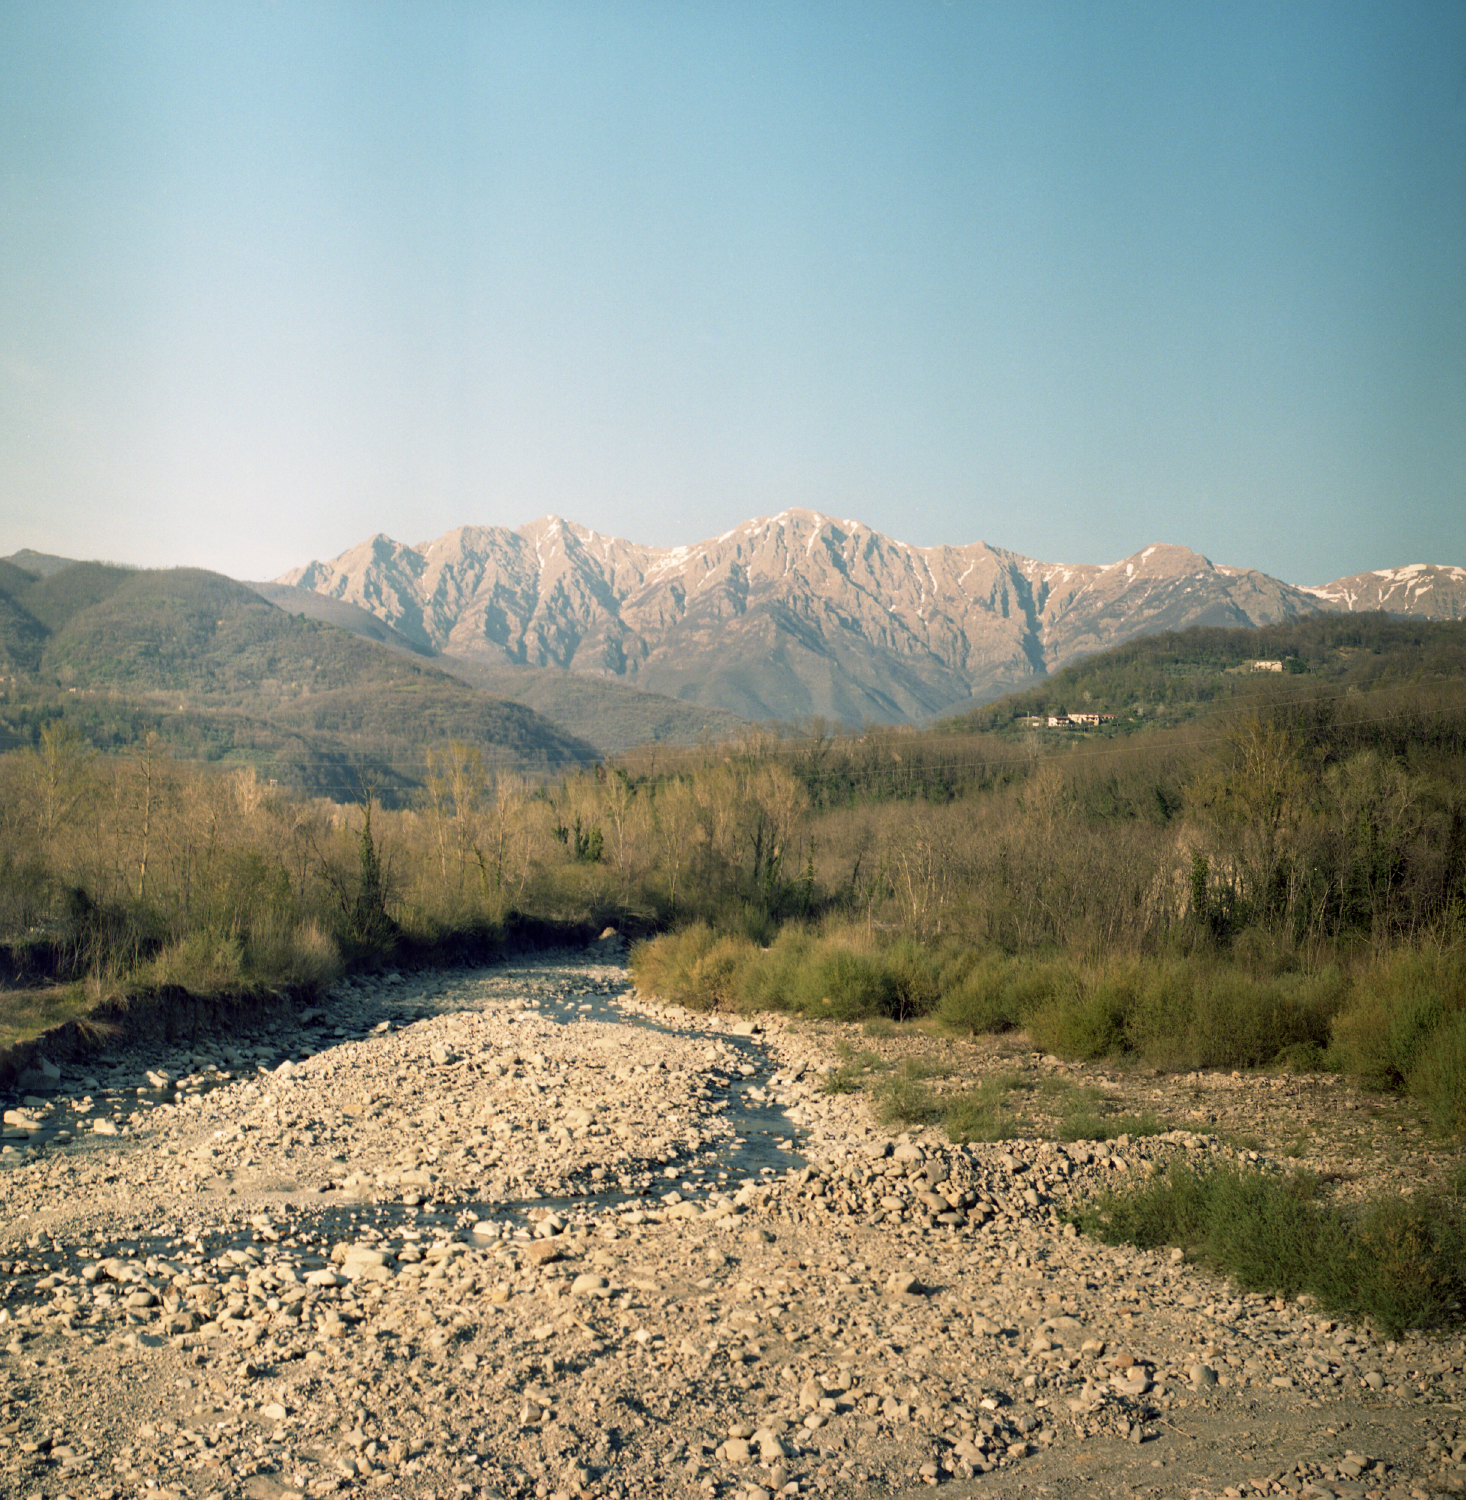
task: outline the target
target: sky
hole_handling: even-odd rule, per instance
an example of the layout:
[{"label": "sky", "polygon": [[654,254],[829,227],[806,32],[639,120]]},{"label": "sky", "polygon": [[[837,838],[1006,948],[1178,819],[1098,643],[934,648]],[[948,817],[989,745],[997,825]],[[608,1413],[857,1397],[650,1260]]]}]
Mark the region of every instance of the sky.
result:
[{"label": "sky", "polygon": [[1459,1],[840,0],[718,3],[242,0],[217,5],[10,0],[0,10],[0,556],[21,549],[266,578],[382,533],[416,544],[464,524],[516,526],[548,513],[645,544],[679,546],[795,505],[854,519],[916,546],[983,540],[1049,562],[1109,562],[1163,541],[1304,585],[1411,561],[1466,563],[1466,5]]}]

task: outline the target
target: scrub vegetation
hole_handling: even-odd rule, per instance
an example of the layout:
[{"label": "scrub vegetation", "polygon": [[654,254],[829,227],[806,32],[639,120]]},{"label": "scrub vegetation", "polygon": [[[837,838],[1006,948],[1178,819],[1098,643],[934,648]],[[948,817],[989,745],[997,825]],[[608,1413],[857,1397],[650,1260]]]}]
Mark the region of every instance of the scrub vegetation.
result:
[{"label": "scrub vegetation", "polygon": [[[533,780],[504,770],[461,739],[432,746],[410,806],[387,805],[363,769],[354,801],[313,798],[262,782],[254,772],[182,760],[153,734],[123,753],[101,753],[66,715],[38,720],[33,743],[0,756],[0,932],[6,1036],[23,1036],[100,998],[180,986],[196,992],[312,994],[347,968],[486,957],[515,942],[615,925],[636,939],[631,965],[640,986],[690,1006],[913,1029],[931,1043],[921,1059],[890,1068],[874,1053],[851,1052],[825,1082],[832,1092],[863,1089],[889,1126],[939,1125],[956,1142],[1044,1131],[1084,1141],[1163,1130],[1163,1120],[1122,1113],[1092,1089],[1039,1100],[1021,1075],[944,1079],[940,1038],[1010,1032],[1042,1053],[1171,1069],[1341,1070],[1367,1087],[1406,1096],[1439,1133],[1466,1135],[1466,688],[1460,677],[1390,675],[1350,693],[1295,672],[1189,722],[1128,736],[888,729],[847,736],[817,724],[692,750],[655,746],[591,768]],[[1141,1240],[1170,1239],[1237,1273],[1217,1224],[1278,1225],[1277,1246],[1304,1232],[1343,1247],[1294,1274],[1281,1250],[1269,1284],[1336,1304],[1359,1263],[1386,1265],[1403,1301],[1367,1309],[1385,1324],[1418,1317],[1409,1267],[1452,1287],[1460,1244],[1454,1207],[1428,1235],[1414,1210],[1332,1211],[1319,1189],[1272,1182],[1257,1203],[1222,1178],[1148,1185],[1140,1199],[1111,1202],[1091,1227]]]},{"label": "scrub vegetation", "polygon": [[1134,1243],[1144,1247],[1179,1246],[1200,1263],[1231,1278],[1245,1290],[1287,1297],[1310,1296],[1327,1311],[1346,1318],[1371,1320],[1391,1338],[1411,1328],[1443,1324],[1458,1316],[1466,1289],[1466,1217],[1459,1196],[1379,1196],[1361,1209],[1346,1210],[1330,1202],[1325,1185],[1306,1171],[1282,1175],[1225,1165],[1199,1169],[1178,1158],[1166,1172],[1135,1190],[1105,1195],[1073,1216],[1078,1227],[1112,1243]]},{"label": "scrub vegetation", "polygon": [[311,990],[347,966],[485,952],[534,924],[615,925],[644,938],[632,958],[641,985],[693,1007],[780,1011],[841,1021],[882,1018],[971,1034],[1022,1030],[1037,1048],[1076,1059],[1130,1058],[1164,1068],[1342,1068],[1380,1089],[1409,1091],[1443,1131],[1466,1127],[1466,689],[1460,682],[1385,683],[1355,694],[1319,689],[1295,674],[1288,687],[1182,727],[1117,740],[1076,735],[1045,745],[990,734],[885,730],[842,736],[821,725],[688,751],[656,746],[560,779],[532,781],[486,764],[478,748],[457,740],[432,749],[412,807],[384,807],[365,774],[354,802],[304,798],[266,785],[249,769],[222,771],[179,760],[155,737],[126,755],[101,755],[61,716],[40,724],[35,745],[0,756],[0,918],[11,974],[108,987]]}]

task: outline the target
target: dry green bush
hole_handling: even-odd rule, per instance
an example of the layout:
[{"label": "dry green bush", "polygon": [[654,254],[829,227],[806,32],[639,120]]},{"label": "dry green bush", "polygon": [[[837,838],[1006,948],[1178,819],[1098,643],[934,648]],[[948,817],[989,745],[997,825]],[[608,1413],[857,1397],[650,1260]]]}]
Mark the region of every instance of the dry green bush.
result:
[{"label": "dry green bush", "polygon": [[1387,1335],[1459,1322],[1466,1281],[1466,1220],[1460,1202],[1389,1194],[1348,1210],[1331,1205],[1319,1180],[1301,1172],[1282,1177],[1237,1166],[1198,1169],[1177,1158],[1164,1174],[1129,1192],[1102,1195],[1073,1215],[1082,1229],[1111,1243],[1132,1242],[1148,1249],[1173,1244],[1247,1290],[1292,1298],[1304,1292],[1341,1317],[1372,1319]]}]

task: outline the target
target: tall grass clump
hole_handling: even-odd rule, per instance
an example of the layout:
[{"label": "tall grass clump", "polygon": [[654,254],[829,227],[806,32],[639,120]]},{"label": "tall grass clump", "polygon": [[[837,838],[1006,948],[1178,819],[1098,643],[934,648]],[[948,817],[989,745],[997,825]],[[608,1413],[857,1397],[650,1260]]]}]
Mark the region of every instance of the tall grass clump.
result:
[{"label": "tall grass clump", "polygon": [[162,948],[151,961],[147,977],[153,985],[179,987],[198,994],[244,994],[267,990],[286,990],[306,994],[315,994],[335,981],[343,971],[342,957],[334,939],[312,920],[298,922],[282,916],[262,918],[248,934],[204,928],[188,932]]},{"label": "tall grass clump", "polygon": [[1194,960],[1118,959],[1085,972],[1024,1013],[1022,1022],[1037,1046],[1062,1055],[1087,1059],[1129,1054],[1161,1066],[1188,1068],[1233,1068],[1267,1066],[1283,1061],[1321,1060],[1330,1043],[1332,1022],[1343,1002],[1345,987],[1335,970],[1315,975],[1296,973],[1256,976],[1232,964],[1206,968]]},{"label": "tall grass clump", "polygon": [[1466,962],[1460,954],[1397,950],[1378,959],[1357,976],[1349,1000],[1337,1018],[1332,1033],[1337,1064],[1379,1088],[1396,1088],[1406,1085],[1434,1048],[1435,1039],[1466,1009]]},{"label": "tall grass clump", "polygon": [[1460,1317],[1460,1301],[1466,1293],[1466,1219],[1458,1201],[1382,1196],[1360,1209],[1344,1210],[1328,1202],[1317,1179],[1308,1174],[1273,1175],[1232,1164],[1198,1169],[1179,1158],[1162,1174],[1133,1191],[1102,1194],[1074,1215],[1082,1230],[1113,1244],[1132,1243],[1145,1248],[1179,1246],[1204,1266],[1235,1281],[1244,1290],[1290,1298],[1307,1293],[1329,1312],[1352,1319],[1368,1318],[1393,1337],[1410,1328],[1437,1326]]},{"label": "tall grass clump", "polygon": [[314,920],[294,921],[281,917],[257,923],[243,944],[243,961],[246,972],[255,982],[274,988],[314,994],[325,990],[340,977],[344,967],[339,949],[333,938]]},{"label": "tall grass clump", "polygon": [[697,923],[679,931],[633,945],[628,959],[637,989],[695,1010],[729,1008],[734,1004],[742,972],[757,955],[757,948],[746,938],[716,934],[707,924]]},{"label": "tall grass clump", "polygon": [[150,977],[156,985],[179,987],[194,993],[211,994],[238,992],[246,988],[246,976],[243,941],[237,934],[204,928],[187,933],[161,949],[152,961]]},{"label": "tall grass clump", "polygon": [[1072,965],[1061,959],[1012,958],[993,951],[958,950],[947,956],[939,975],[940,999],[935,1009],[939,1021],[951,1031],[973,1035],[1004,1032],[1024,1025],[1026,1017],[1075,987],[1077,981]]},{"label": "tall grass clump", "polygon": [[744,1010],[778,1010],[843,1022],[872,1019],[906,1020],[935,1003],[936,970],[915,942],[899,942],[888,948],[866,948],[853,934],[817,935],[796,924],[785,925],[768,948],[760,949],[744,937],[719,936],[703,923],[637,945],[630,958],[637,987],[698,1009],[737,1007]]}]

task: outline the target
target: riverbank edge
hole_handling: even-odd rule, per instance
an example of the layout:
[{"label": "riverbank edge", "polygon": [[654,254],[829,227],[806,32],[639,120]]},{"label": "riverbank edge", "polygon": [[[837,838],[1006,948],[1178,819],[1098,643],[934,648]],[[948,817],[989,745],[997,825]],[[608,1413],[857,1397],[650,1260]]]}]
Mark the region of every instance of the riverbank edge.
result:
[{"label": "riverbank edge", "polygon": [[[31,1037],[0,1048],[0,1091],[13,1092],[21,1088],[23,1079],[41,1072],[43,1060],[57,1067],[115,1048],[141,1044],[173,1044],[296,1014],[322,998],[313,987],[288,987],[255,993],[196,993],[181,986],[165,985],[154,988],[122,991],[102,997],[84,1012]],[[624,940],[618,930],[588,920],[570,921],[526,917],[490,938],[453,932],[437,943],[417,945],[397,952],[390,961],[346,965],[341,978],[387,970],[415,972],[436,968],[490,967],[532,954],[591,947],[601,943],[619,948]]]}]

